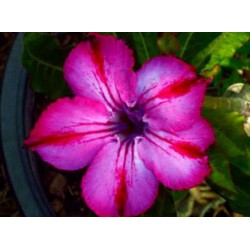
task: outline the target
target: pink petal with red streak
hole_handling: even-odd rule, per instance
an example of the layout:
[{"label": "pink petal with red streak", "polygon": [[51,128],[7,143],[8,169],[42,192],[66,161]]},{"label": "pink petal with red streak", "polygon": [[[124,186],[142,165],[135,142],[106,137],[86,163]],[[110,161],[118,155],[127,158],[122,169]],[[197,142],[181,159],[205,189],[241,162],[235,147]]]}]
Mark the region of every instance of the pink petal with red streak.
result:
[{"label": "pink petal with red streak", "polygon": [[94,159],[82,180],[82,194],[88,206],[99,216],[135,216],[147,210],[153,203],[157,195],[158,189],[158,182],[152,172],[146,168],[140,159],[137,152],[137,142],[120,144],[119,142],[110,143],[103,148]]},{"label": "pink petal with red streak", "polygon": [[195,69],[191,66],[180,59],[174,56],[170,55],[166,55],[164,56],[158,56],[151,59],[145,63],[142,67],[137,73],[137,78],[136,93],[140,100],[140,102],[144,102],[151,98],[167,87],[169,87],[177,82],[184,81],[192,80],[196,78]]},{"label": "pink petal with red streak", "polygon": [[[160,98],[155,98],[146,106],[145,110],[146,116],[145,114],[144,120],[149,123],[149,125],[152,129],[159,130],[164,130],[168,132],[174,133],[174,132],[190,128],[194,123],[200,119],[201,115],[201,109],[203,104],[207,82],[207,81],[200,78],[196,81],[194,83],[187,92],[174,96],[176,93],[173,86],[169,92],[169,96],[165,95],[165,97]],[[185,88],[185,85],[182,87]]]},{"label": "pink petal with red streak", "polygon": [[82,168],[88,164],[106,142],[112,139],[112,133],[115,134],[109,121],[110,115],[104,105],[100,102],[80,97],[74,97],[73,99],[67,98],[58,99],[57,101],[48,106],[48,107],[42,114],[30,134],[30,137],[25,141],[25,145],[29,147],[40,155],[42,159],[60,169],[67,170],[74,170]]},{"label": "pink petal with red streak", "polygon": [[113,108],[119,109],[121,101],[132,102],[134,101],[134,91],[136,79],[136,75],[132,70],[134,63],[132,52],[121,39],[119,40],[112,36],[95,35],[88,40],[77,45],[70,53],[64,64],[64,76],[68,83],[74,94],[87,97],[96,100],[100,100],[109,106]]},{"label": "pink petal with red streak", "polygon": [[167,138],[163,138],[157,134],[147,133],[145,137],[142,139],[138,145],[138,151],[141,158],[147,167],[154,172],[159,181],[160,181],[167,187],[171,189],[176,190],[188,189],[196,186],[202,183],[205,179],[210,173],[210,169],[208,161],[208,158],[201,149],[201,148],[191,142],[185,141],[181,141],[172,142]]},{"label": "pink petal with red streak", "polygon": [[[194,145],[198,146],[203,153],[206,149],[213,144],[215,140],[215,136],[214,131],[211,125],[204,118],[200,118],[188,129],[187,130],[177,131],[175,133],[169,134],[164,134],[164,131],[163,133],[163,137],[167,137],[173,140],[174,141],[185,141],[193,144]],[[160,133],[162,132],[157,132]]]},{"label": "pink petal with red streak", "polygon": [[203,103],[206,87],[209,81],[196,76],[194,68],[177,58],[172,56],[159,56],[147,62],[137,74],[138,76],[137,94],[139,95],[139,103],[144,109],[146,114],[144,117],[144,121],[149,123],[149,125],[152,129],[159,130],[164,130],[168,132],[173,132],[189,128],[196,120],[200,118],[201,107]]}]

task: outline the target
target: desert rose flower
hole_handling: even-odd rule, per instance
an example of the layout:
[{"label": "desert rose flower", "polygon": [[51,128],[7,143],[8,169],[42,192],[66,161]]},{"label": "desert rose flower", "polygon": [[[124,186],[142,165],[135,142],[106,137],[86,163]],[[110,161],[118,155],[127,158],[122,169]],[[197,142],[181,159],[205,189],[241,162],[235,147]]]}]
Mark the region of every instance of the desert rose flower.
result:
[{"label": "desert rose flower", "polygon": [[87,205],[99,216],[135,216],[144,212],[153,204],[158,193],[159,182],[171,189],[176,190],[189,189],[203,182],[210,172],[208,157],[204,152],[214,141],[214,134],[210,125],[201,115],[201,108],[204,100],[205,90],[209,80],[197,76],[194,68],[176,57],[169,55],[158,56],[147,61],[137,73],[133,71],[134,61],[132,52],[123,41],[111,36],[93,35],[88,40],[78,44],[70,53],[64,64],[64,76],[72,91],[76,96],[72,98],[61,98],[50,105],[42,114],[38,120],[25,143],[30,149],[37,152],[43,160],[62,170],[72,171],[87,167],[86,173],[81,180],[82,195]]}]

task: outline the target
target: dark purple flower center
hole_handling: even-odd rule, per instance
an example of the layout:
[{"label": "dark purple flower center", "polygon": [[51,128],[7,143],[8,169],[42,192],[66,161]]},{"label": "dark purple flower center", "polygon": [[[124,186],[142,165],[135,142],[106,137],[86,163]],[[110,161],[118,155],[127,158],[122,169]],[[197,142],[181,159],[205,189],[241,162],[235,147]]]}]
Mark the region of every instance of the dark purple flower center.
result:
[{"label": "dark purple flower center", "polygon": [[118,134],[123,138],[130,139],[132,139],[137,136],[143,135],[144,132],[147,127],[147,122],[146,124],[143,120],[144,113],[143,109],[139,108],[140,107],[135,106],[131,108],[126,106],[123,110],[119,115],[119,129],[122,131]]}]

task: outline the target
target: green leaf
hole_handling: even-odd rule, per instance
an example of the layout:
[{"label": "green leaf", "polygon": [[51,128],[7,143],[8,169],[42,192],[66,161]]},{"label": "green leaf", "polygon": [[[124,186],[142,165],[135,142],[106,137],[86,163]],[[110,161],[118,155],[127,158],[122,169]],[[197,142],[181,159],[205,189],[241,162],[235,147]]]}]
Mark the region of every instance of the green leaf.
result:
[{"label": "green leaf", "polygon": [[134,32],[133,35],[135,49],[137,56],[138,60],[141,66],[146,60],[147,60],[159,54],[160,54],[159,50],[157,46],[157,40],[158,36],[156,32]]},{"label": "green leaf", "polygon": [[60,48],[59,44],[56,39],[50,35],[41,34],[37,33],[26,33],[23,41],[24,47],[24,51],[22,55],[22,62],[24,66],[27,70],[31,77],[32,83],[32,89],[36,92],[42,93],[46,95],[51,99],[56,99],[63,96],[71,94],[67,85],[65,81],[64,81],[62,68],[66,55]]},{"label": "green leaf", "polygon": [[250,180],[250,175],[248,175],[242,172],[239,167],[236,167],[232,165],[231,168],[232,175],[235,186],[237,190],[237,194],[232,197],[231,196],[228,200],[230,205],[234,211],[242,214],[248,216],[250,216],[250,184],[249,186]]},{"label": "green leaf", "polygon": [[232,57],[230,58],[226,58],[221,62],[221,66],[226,67],[224,68],[234,69],[235,71],[242,68],[244,66],[244,62],[243,62],[240,60]]},{"label": "green leaf", "polygon": [[250,43],[248,42],[249,43],[245,43],[242,47],[238,49],[237,53],[246,57],[247,58],[250,52]]},{"label": "green leaf", "polygon": [[204,108],[203,110],[203,114],[212,125],[215,131],[216,140],[215,144],[226,156],[231,158],[239,156],[245,156],[245,151],[246,147],[244,139],[246,137],[243,128],[244,117],[239,114],[240,113],[234,112],[227,112],[219,110],[215,110]]},{"label": "green leaf", "polygon": [[239,167],[232,166],[231,168],[233,180],[237,188],[241,190],[245,196],[246,195],[249,196],[249,200],[250,198],[250,175],[248,175],[242,172]]},{"label": "green leaf", "polygon": [[183,190],[181,191],[170,191],[171,194],[175,202],[177,202],[183,199],[188,195],[188,191],[187,190]]},{"label": "green leaf", "polygon": [[216,146],[212,147],[211,147],[208,153],[209,155],[209,159],[210,165],[212,169],[212,173],[210,174],[209,179],[218,186],[219,186],[224,189],[233,193],[237,192],[234,185],[231,174],[230,166],[229,162]]},{"label": "green leaf", "polygon": [[179,50],[177,55],[181,58],[190,63],[192,62],[192,60],[197,53],[206,48],[209,44],[213,40],[220,35],[220,33],[214,32],[183,32],[178,35],[179,45]]},{"label": "green leaf", "polygon": [[174,202],[169,192],[164,186],[160,185],[158,196],[153,206],[146,212],[142,214],[142,216],[147,217],[174,217],[176,216],[176,212]]},{"label": "green leaf", "polygon": [[158,32],[129,32],[131,33],[125,32],[117,32],[112,35],[114,35],[118,38],[125,40],[127,44],[134,52],[136,60],[136,68],[137,68],[141,67],[146,60],[148,60],[153,57],[160,54],[160,51],[157,45],[158,36]]},{"label": "green leaf", "polygon": [[204,109],[204,113],[206,117],[213,125],[216,135],[216,143],[210,148],[208,152],[210,164],[212,168],[212,172],[207,180],[211,188],[213,189],[227,200],[234,211],[246,215],[250,215],[250,171],[250,161],[249,152],[250,138],[246,136],[243,130],[244,117],[235,112],[228,113],[224,111],[210,110]]},{"label": "green leaf", "polygon": [[244,203],[244,205],[242,206],[239,205],[239,200],[231,201],[229,201],[229,204],[231,208],[233,211],[238,213],[244,216],[250,216],[250,201],[245,200],[243,196],[241,199]]},{"label": "green leaf", "polygon": [[244,194],[243,192],[238,189],[237,188],[237,193],[232,193],[227,190],[223,188],[219,185],[215,184],[210,180],[212,179],[208,179],[208,183],[211,188],[216,192],[226,199],[231,208],[234,212],[237,212],[243,215],[250,216],[250,201],[249,196]]},{"label": "green leaf", "polygon": [[192,62],[198,69],[202,68],[202,70],[207,70],[211,69],[214,65],[219,64],[220,64],[226,59],[231,57],[235,54],[236,50],[243,46],[250,38],[250,33],[246,32],[239,33],[235,32],[225,32],[220,35],[210,42],[210,44],[196,55],[193,59]]}]

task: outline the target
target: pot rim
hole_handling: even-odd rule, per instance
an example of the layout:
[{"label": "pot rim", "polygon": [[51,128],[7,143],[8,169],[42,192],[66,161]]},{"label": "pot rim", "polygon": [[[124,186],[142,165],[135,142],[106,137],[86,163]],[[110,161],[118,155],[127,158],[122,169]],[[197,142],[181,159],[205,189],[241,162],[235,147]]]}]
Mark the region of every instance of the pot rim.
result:
[{"label": "pot rim", "polygon": [[25,216],[37,217],[46,216],[55,216],[46,196],[40,181],[35,160],[33,154],[26,149],[23,145],[24,138],[27,137],[31,126],[31,117],[30,113],[31,99],[31,93],[28,88],[28,75],[22,64],[21,59],[23,48],[22,42],[24,34],[19,32],[12,48],[7,64],[2,85],[1,96],[1,140],[4,163],[4,165],[7,175],[20,206]]}]

